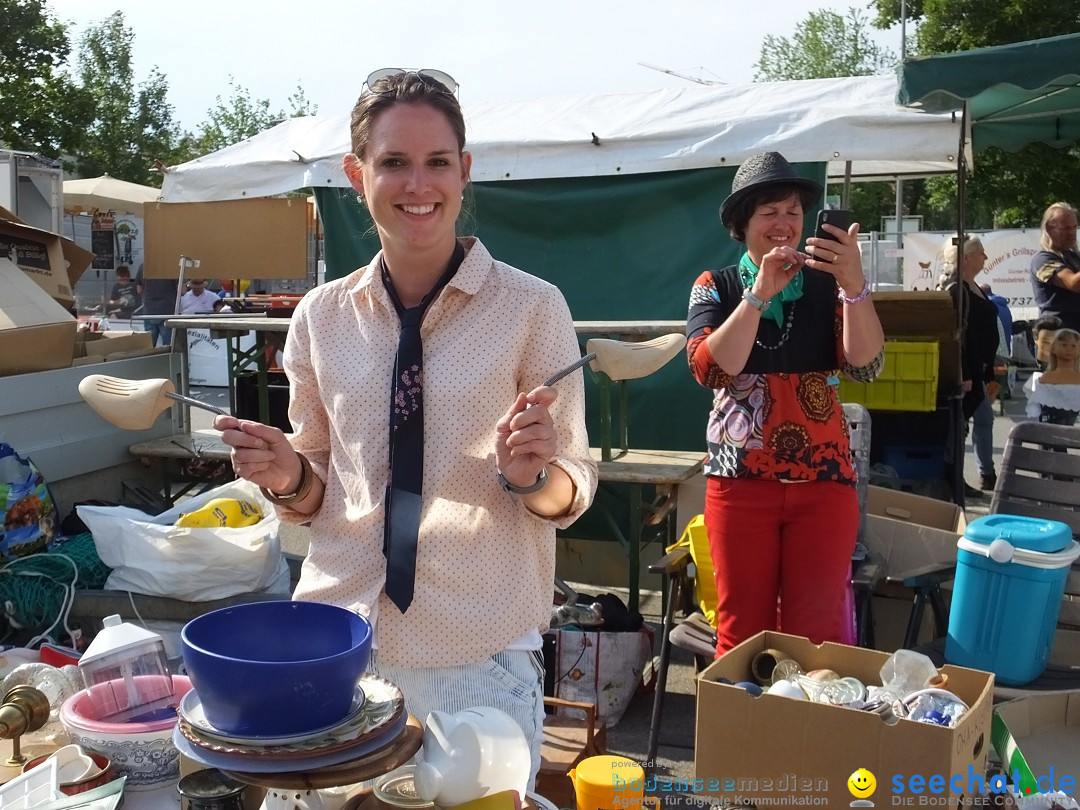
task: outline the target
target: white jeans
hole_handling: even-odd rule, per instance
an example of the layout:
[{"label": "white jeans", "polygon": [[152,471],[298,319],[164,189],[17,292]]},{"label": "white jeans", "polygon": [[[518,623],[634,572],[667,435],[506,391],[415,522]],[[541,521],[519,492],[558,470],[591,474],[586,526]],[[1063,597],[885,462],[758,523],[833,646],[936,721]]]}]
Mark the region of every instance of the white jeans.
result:
[{"label": "white jeans", "polygon": [[[479,706],[490,706],[501,710],[517,721],[530,745],[532,764],[528,785],[528,792],[535,790],[535,779],[539,769],[544,717],[543,690],[544,669],[541,651],[515,650],[502,651],[479,663],[453,667],[431,668],[411,668],[380,665],[376,649],[371,656],[370,671],[389,680],[399,687],[405,696],[407,710],[423,724],[429,712],[436,710],[451,713]],[[422,750],[416,759],[422,759]]]}]

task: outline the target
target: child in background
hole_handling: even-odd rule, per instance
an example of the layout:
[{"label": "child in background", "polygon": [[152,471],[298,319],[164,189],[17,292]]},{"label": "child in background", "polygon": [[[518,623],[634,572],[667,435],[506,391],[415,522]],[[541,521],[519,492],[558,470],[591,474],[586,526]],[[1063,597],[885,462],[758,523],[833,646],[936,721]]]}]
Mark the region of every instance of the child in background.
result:
[{"label": "child in background", "polygon": [[1054,335],[1050,345],[1047,371],[1033,373],[1025,387],[1028,397],[1027,414],[1041,422],[1073,426],[1080,412],[1080,332],[1070,329],[1059,329]]}]

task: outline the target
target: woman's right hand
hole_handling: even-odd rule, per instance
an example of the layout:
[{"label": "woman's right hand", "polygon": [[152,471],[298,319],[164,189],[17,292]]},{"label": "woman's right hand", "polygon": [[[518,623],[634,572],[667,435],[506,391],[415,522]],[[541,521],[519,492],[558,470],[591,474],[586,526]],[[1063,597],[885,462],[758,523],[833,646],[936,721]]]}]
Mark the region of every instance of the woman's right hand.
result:
[{"label": "woman's right hand", "polygon": [[243,420],[227,415],[218,415],[214,421],[214,428],[222,432],[222,441],[231,448],[231,464],[236,475],[274,493],[290,493],[296,491],[301,481],[303,469],[298,455],[280,429],[251,420]]},{"label": "woman's right hand", "polygon": [[759,268],[759,272],[752,287],[751,292],[763,300],[767,301],[783,290],[790,281],[803,266],[808,256],[787,245],[783,245],[774,248],[764,255]]}]

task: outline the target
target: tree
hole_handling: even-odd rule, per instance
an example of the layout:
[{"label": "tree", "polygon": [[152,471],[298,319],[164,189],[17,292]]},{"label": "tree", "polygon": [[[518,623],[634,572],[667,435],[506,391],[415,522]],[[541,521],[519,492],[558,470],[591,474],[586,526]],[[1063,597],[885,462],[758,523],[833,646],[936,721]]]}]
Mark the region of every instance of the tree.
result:
[{"label": "tree", "polygon": [[62,70],[71,50],[64,26],[51,17],[40,0],[0,0],[0,144],[10,149],[37,152],[54,158],[77,145],[92,105]]},{"label": "tree", "polygon": [[[917,24],[913,45],[908,48],[909,53],[928,55],[951,52],[1052,36],[1080,31],[1080,4],[1075,0],[1011,0],[990,4],[973,0],[906,0],[907,19]],[[901,0],[871,0],[870,7],[878,13],[872,25],[882,30],[900,22]]]},{"label": "tree", "polygon": [[857,9],[849,8],[846,18],[831,10],[812,11],[790,39],[771,35],[765,37],[755,69],[755,81],[773,81],[872,75],[882,74],[892,70],[897,60],[891,51],[880,47],[871,40],[867,31],[867,21]]},{"label": "tree", "polygon": [[228,101],[224,101],[220,95],[216,97],[216,105],[208,111],[209,120],[203,123],[201,130],[193,139],[191,146],[195,151],[195,156],[212,152],[250,137],[287,118],[316,114],[317,107],[308,102],[302,88],[298,86],[295,94],[288,98],[290,108],[288,114],[283,110],[271,112],[271,102],[267,99],[253,99],[249,90],[237,84],[234,78],[230,76],[229,83],[232,93]]},{"label": "tree", "polygon": [[[769,35],[764,39],[756,67],[756,80],[776,81],[866,75],[891,71],[897,60],[892,51],[880,48],[869,39],[866,19],[852,7],[845,18],[829,9],[813,12],[797,26],[796,34],[790,39]],[[857,212],[863,231],[880,228],[881,217],[895,215],[895,184],[882,182],[852,184],[848,205]],[[905,199],[916,205],[922,189],[920,185],[909,183],[904,186]],[[829,189],[831,193],[838,194],[836,186]]]},{"label": "tree", "polygon": [[[1073,199],[1080,184],[1080,145],[1061,150],[1034,143],[1015,153],[996,148],[988,148],[976,154],[974,172],[969,176],[965,195],[966,227],[1038,226],[1045,207],[1056,200]],[[973,0],[908,0],[906,4],[907,20],[918,25],[909,54],[932,55],[1080,32],[1080,0],[1011,0],[999,3],[977,3]],[[956,178],[942,177],[926,181],[926,228],[951,228],[956,226]],[[873,25],[885,29],[900,21],[901,0],[872,0],[871,7],[878,13]]]},{"label": "tree", "polygon": [[159,184],[159,178],[151,170],[152,161],[172,162],[182,135],[173,118],[173,109],[167,100],[168,85],[165,77],[155,66],[147,79],[138,89],[134,84],[131,51],[134,34],[125,26],[122,12],[116,11],[99,25],[89,27],[83,36],[78,57],[78,68],[83,90],[93,100],[94,118],[87,127],[83,141],[76,154],[79,172],[89,177],[105,173],[136,183]]}]

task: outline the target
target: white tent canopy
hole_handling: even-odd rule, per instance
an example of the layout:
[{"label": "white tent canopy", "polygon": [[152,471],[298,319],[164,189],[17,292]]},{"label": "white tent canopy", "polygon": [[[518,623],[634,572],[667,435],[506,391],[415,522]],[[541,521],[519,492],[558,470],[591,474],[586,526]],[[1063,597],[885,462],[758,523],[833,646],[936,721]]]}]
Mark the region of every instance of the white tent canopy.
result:
[{"label": "white tent canopy", "polygon": [[[952,114],[934,115],[896,106],[896,77],[884,76],[679,88],[652,92],[548,97],[516,102],[465,104],[468,146],[474,157],[471,177],[475,182],[633,174],[737,165],[752,154],[774,149],[793,162],[829,162],[829,177],[843,177],[848,161],[854,178],[920,176],[955,171],[960,122]],[[167,170],[161,195],[165,202],[192,202],[268,196],[303,188],[348,186],[340,164],[349,147],[349,115],[293,118],[242,142]]]}]

